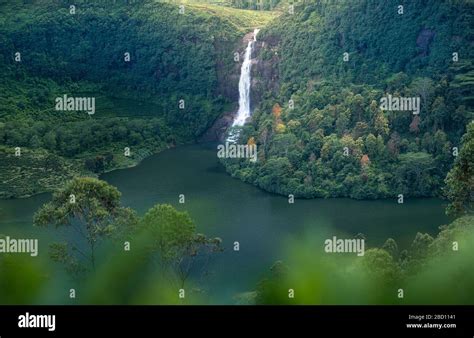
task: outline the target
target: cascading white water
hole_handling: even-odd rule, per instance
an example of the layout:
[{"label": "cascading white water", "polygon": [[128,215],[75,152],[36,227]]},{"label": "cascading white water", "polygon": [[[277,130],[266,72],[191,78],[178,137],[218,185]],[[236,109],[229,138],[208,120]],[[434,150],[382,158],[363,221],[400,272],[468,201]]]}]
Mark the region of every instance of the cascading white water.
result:
[{"label": "cascading white water", "polygon": [[253,40],[249,41],[246,49],[245,54],[244,60],[241,69],[241,73],[239,83],[239,109],[232,126],[242,126],[250,115],[250,96],[251,74],[251,57],[254,43],[259,30],[255,28],[254,33]]},{"label": "cascading white water", "polygon": [[[245,53],[244,60],[241,68],[241,72],[239,82],[239,108],[236,116],[233,122],[232,127],[236,127],[243,126],[247,119],[251,115],[250,106],[250,98],[251,76],[251,64],[252,66],[251,57],[253,48],[259,29],[254,29],[253,39],[249,41]],[[229,132],[228,140],[235,141],[238,137],[239,132],[234,129]]]}]

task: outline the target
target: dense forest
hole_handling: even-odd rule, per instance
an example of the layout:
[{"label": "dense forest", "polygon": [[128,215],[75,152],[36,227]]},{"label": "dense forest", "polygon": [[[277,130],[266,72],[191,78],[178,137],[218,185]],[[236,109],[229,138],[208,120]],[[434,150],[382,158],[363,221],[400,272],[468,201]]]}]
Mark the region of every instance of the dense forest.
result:
[{"label": "dense forest", "polygon": [[[474,4],[469,0],[451,1],[316,1],[242,0],[186,1],[184,8],[171,1],[78,1],[76,5],[54,0],[0,1],[0,157],[0,198],[23,197],[46,191],[54,192],[30,203],[36,207],[31,227],[16,227],[17,234],[34,235],[41,239],[45,254],[37,259],[5,252],[0,257],[0,304],[211,304],[223,301],[205,285],[212,276],[208,263],[223,255],[224,247],[234,255],[228,260],[231,271],[246,249],[254,261],[265,261],[257,247],[274,247],[278,236],[284,237],[288,253],[274,253],[287,259],[276,262],[258,284],[231,298],[238,304],[472,304],[474,299],[472,262],[474,258],[474,201],[473,30]],[[367,248],[363,256],[322,255],[323,230],[335,232],[344,220],[325,227],[315,220],[307,226],[315,233],[298,233],[289,222],[283,232],[275,227],[276,218],[250,213],[239,205],[231,206],[253,217],[243,232],[220,239],[229,218],[226,210],[218,210],[204,195],[224,196],[220,178],[232,179],[224,172],[272,193],[305,198],[347,197],[362,199],[444,196],[449,219],[437,235],[409,229],[415,236],[408,248],[392,238]],[[174,206],[177,197],[152,185],[162,168],[146,177],[147,195],[137,179],[126,184],[139,186],[127,201],[138,199],[136,211],[123,203],[120,189],[95,176],[110,170],[137,164],[141,159],[170,147],[195,142],[224,115],[237,111],[240,60],[235,60],[235,52],[242,54],[254,28],[261,28],[255,43],[251,90],[253,114],[238,135],[241,144],[257,145],[259,160],[214,158],[205,171],[215,173],[219,188],[185,185],[186,198],[197,201],[196,214],[224,213],[225,222],[217,222],[213,216],[206,218],[215,234],[202,233],[184,201]],[[95,113],[55,110],[55,101],[64,95],[95,98]],[[388,97],[420,98],[420,109],[383,109],[381,100]],[[12,222],[0,230],[1,240],[21,221],[23,209],[3,204],[0,215]],[[272,212],[281,205],[265,196],[255,204]],[[373,227],[388,227],[382,219],[374,219]],[[247,196],[238,189],[232,191],[242,202]],[[345,230],[351,236],[366,237],[355,229]],[[268,227],[272,235],[265,238],[259,227]],[[283,200],[289,210],[293,205],[280,196],[271,196]],[[81,295],[77,299],[68,294],[71,289]],[[158,198],[168,198],[172,204],[157,202]],[[297,290],[296,297],[288,297],[289,290]],[[228,272],[238,280],[238,269]],[[415,212],[425,211],[422,203]],[[242,252],[234,247],[242,242]]]},{"label": "dense forest", "polygon": [[[259,158],[256,164],[243,160],[225,160],[225,164],[232,175],[272,192],[300,197],[350,197],[360,199],[384,198],[398,196],[439,196],[447,173],[457,155],[466,124],[473,119],[472,85],[474,76],[472,39],[473,3],[466,1],[385,2],[365,1],[344,2],[318,1],[295,4],[294,15],[286,13],[259,32],[253,90],[257,101],[251,123],[246,126],[241,136],[241,143],[257,143]],[[398,97],[419,97],[421,102],[420,112],[382,110],[380,99],[389,96]]]},{"label": "dense forest", "polygon": [[[58,175],[69,179],[81,171],[93,175],[113,168],[131,165],[146,156],[171,146],[193,141],[206,130],[221,113],[231,109],[238,81],[238,65],[233,59],[234,49],[238,48],[243,31],[233,21],[213,15],[206,10],[189,7],[181,14],[177,5],[144,1],[131,3],[121,2],[82,3],[71,7],[67,1],[36,1],[24,3],[0,2],[0,71],[2,79],[0,95],[0,157],[5,176],[1,184],[2,197],[25,196],[58,187]],[[96,97],[97,111],[92,117],[82,112],[55,112],[55,98],[64,96]],[[113,110],[98,109],[110,96],[154,103],[154,108],[136,114],[136,110],[120,116]],[[28,156],[14,157],[17,146]],[[130,148],[129,156],[124,155],[124,147]],[[44,178],[40,181],[27,179],[38,176]],[[57,165],[53,165],[47,158],[54,158]],[[49,169],[37,172],[42,167]],[[57,176],[51,177],[52,170]]]},{"label": "dense forest", "polygon": [[[324,1],[295,2],[293,14],[287,11],[287,2],[275,3],[281,15],[259,32],[253,78],[254,115],[241,136],[241,143],[256,142],[260,159],[256,164],[243,160],[222,161],[232,175],[272,192],[299,197],[349,197],[361,199],[384,198],[398,196],[439,196],[446,176],[458,152],[466,124],[473,116],[472,81],[473,77],[471,21],[474,7],[467,2],[429,1],[403,4],[402,13],[394,0],[380,5],[366,0],[351,3]],[[84,3],[73,10],[66,1],[32,1],[19,3],[1,3],[0,71],[4,79],[0,96],[0,154],[6,177],[1,184],[2,197],[25,196],[54,189],[60,183],[79,174],[95,175],[111,169],[133,165],[146,156],[172,146],[195,141],[224,113],[235,110],[239,69],[232,53],[241,47],[241,39],[251,24],[260,25],[268,19],[258,11],[229,12],[224,6],[220,16],[213,6],[191,5],[181,14],[175,4],[149,1],[109,4]],[[64,94],[97,97],[98,107],[113,96],[152,103],[153,107],[119,115],[112,109],[100,109],[92,116],[79,112],[62,113],[54,110],[54,99]],[[420,112],[381,110],[380,99],[389,96],[420,97]],[[226,2],[227,7],[254,8],[253,2]],[[19,147],[25,156],[14,156]]]}]

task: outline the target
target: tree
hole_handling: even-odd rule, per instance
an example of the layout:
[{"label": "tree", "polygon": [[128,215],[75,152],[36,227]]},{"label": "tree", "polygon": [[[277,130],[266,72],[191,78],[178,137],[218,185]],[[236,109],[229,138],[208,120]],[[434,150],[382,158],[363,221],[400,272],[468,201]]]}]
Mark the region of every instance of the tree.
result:
[{"label": "tree", "polygon": [[271,267],[269,276],[265,278],[258,282],[255,294],[255,304],[281,304],[286,299],[282,299],[283,295],[287,294],[288,290],[287,285],[288,284],[285,279],[288,277],[289,271],[288,266],[281,261],[276,261]]},{"label": "tree", "polygon": [[369,130],[367,123],[363,122],[357,122],[355,127],[354,130],[354,138],[357,138],[366,135],[368,128]]},{"label": "tree", "polygon": [[297,139],[294,134],[288,133],[286,134],[278,134],[274,137],[273,142],[273,151],[269,154],[284,157],[288,157],[288,153],[295,148],[298,140]]},{"label": "tree", "polygon": [[74,237],[83,241],[73,243],[68,239],[69,244],[53,244],[51,256],[56,261],[66,264],[66,268],[72,273],[88,269],[83,265],[90,265],[94,270],[96,259],[95,254],[98,244],[104,239],[108,237],[119,227],[132,221],[135,217],[133,211],[120,205],[120,192],[114,187],[103,181],[93,178],[82,177],[73,179],[64,188],[53,194],[52,200],[41,207],[34,216],[34,226],[52,226],[56,228],[67,226],[73,229],[76,233]]},{"label": "tree", "polygon": [[366,154],[365,154],[361,157],[360,162],[360,164],[362,168],[366,168],[365,167],[369,166],[370,162],[369,156]]},{"label": "tree", "polygon": [[378,135],[384,136],[388,135],[389,131],[390,131],[387,118],[384,114],[383,112],[379,112],[376,116],[375,118],[374,125],[375,131],[376,131]]},{"label": "tree", "polygon": [[251,146],[255,146],[256,144],[255,139],[254,137],[250,137],[247,142],[247,145]]},{"label": "tree", "polygon": [[370,134],[366,137],[365,142],[365,147],[367,152],[370,157],[372,157],[377,154],[377,141],[376,137],[372,134]]},{"label": "tree", "polygon": [[288,181],[288,178],[293,172],[291,164],[287,158],[283,157],[273,157],[268,159],[261,171],[261,175],[257,182],[260,186],[273,192],[282,192],[282,190],[286,185]]},{"label": "tree", "polygon": [[420,176],[424,172],[433,168],[434,161],[431,155],[427,153],[421,152],[408,152],[399,156],[400,161],[402,170],[407,174],[414,174],[417,180]]},{"label": "tree", "polygon": [[183,287],[193,268],[200,260],[203,273],[209,260],[211,253],[222,251],[221,246],[221,240],[218,238],[209,239],[203,234],[196,233],[196,227],[187,212],[179,212],[170,205],[160,205],[158,204],[149,210],[138,223],[138,231],[142,231],[149,236],[151,240],[151,244],[148,249],[154,256],[156,262],[166,271],[172,270],[179,282],[179,286]]},{"label": "tree", "polygon": [[420,95],[423,103],[423,107],[425,107],[426,108],[429,101],[429,99],[433,94],[435,90],[434,83],[432,82],[434,81],[429,78],[424,77],[422,78],[417,78],[413,80],[411,84],[411,88],[416,94]]},{"label": "tree", "polygon": [[360,263],[364,269],[365,272],[372,278],[376,280],[380,280],[384,282],[389,284],[394,282],[400,279],[401,275],[399,266],[395,262],[393,258],[387,251],[377,248],[366,250],[364,255]]},{"label": "tree", "polygon": [[272,113],[276,122],[279,122],[280,120],[282,110],[281,106],[277,103],[276,102],[272,108]]},{"label": "tree", "polygon": [[277,123],[275,129],[276,133],[281,133],[279,134],[285,133],[286,129],[286,127],[284,123]]},{"label": "tree", "polygon": [[419,129],[420,119],[418,115],[415,115],[412,120],[412,121],[409,126],[409,128],[410,132],[415,133],[415,134],[419,132]]},{"label": "tree", "polygon": [[104,171],[105,167],[105,158],[102,156],[97,156],[94,158],[89,158],[85,160],[84,164],[86,169],[96,173],[101,173]]},{"label": "tree", "polygon": [[394,74],[387,78],[385,82],[390,90],[396,89],[405,86],[409,79],[408,75],[402,72],[401,72]]},{"label": "tree", "polygon": [[433,122],[433,129],[435,130],[439,128],[443,129],[446,118],[449,116],[446,112],[447,112],[447,108],[445,104],[445,101],[443,97],[437,97],[434,101],[431,106],[431,111],[429,115],[431,119]]},{"label": "tree", "polygon": [[42,144],[40,138],[39,139],[38,135],[33,135],[30,140],[29,143],[31,144],[29,144],[31,148],[40,148]]},{"label": "tree", "polygon": [[43,140],[45,147],[50,150],[55,150],[57,145],[56,137],[56,133],[53,131],[49,131],[44,135]]},{"label": "tree", "polygon": [[424,234],[417,232],[417,233],[413,242],[412,243],[411,247],[410,252],[411,253],[413,258],[417,259],[421,259],[426,257],[428,253],[428,250],[430,245],[433,241],[433,237],[426,233]]},{"label": "tree", "polygon": [[446,185],[444,191],[446,196],[450,202],[446,210],[448,215],[459,215],[471,213],[474,211],[474,122],[472,122],[468,125],[466,134],[462,137],[462,146],[456,159],[453,167],[447,175],[445,181]]},{"label": "tree", "polygon": [[398,133],[397,132],[393,132],[390,137],[390,139],[387,143],[387,147],[391,155],[395,157],[398,156],[400,149],[400,145],[401,139]]},{"label": "tree", "polygon": [[336,129],[339,135],[343,135],[345,133],[349,126],[350,120],[350,112],[349,110],[345,110],[339,114],[337,119],[336,122]]},{"label": "tree", "polygon": [[398,246],[395,240],[391,238],[388,238],[384,244],[383,243],[382,249],[386,250],[392,257],[394,260],[398,259],[399,251]]}]

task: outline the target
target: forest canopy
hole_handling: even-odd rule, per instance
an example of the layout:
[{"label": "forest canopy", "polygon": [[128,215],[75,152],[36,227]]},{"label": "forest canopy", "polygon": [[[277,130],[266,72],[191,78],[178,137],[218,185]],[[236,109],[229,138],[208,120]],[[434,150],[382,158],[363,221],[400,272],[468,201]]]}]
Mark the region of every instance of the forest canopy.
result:
[{"label": "forest canopy", "polygon": [[[251,123],[244,128],[240,142],[246,144],[250,138],[257,141],[259,159],[256,164],[243,160],[222,161],[232,175],[271,192],[305,198],[324,197],[348,197],[360,199],[388,198],[400,195],[416,197],[440,196],[445,178],[461,148],[461,138],[473,117],[472,80],[473,71],[472,26],[474,7],[470,1],[420,1],[403,3],[402,15],[397,12],[399,3],[395,1],[382,2],[364,1],[305,1],[295,5],[295,14],[285,14],[260,31],[256,49],[257,61],[253,71],[255,108]],[[419,100],[419,111],[402,109],[385,110],[380,101],[393,97]]]},{"label": "forest canopy", "polygon": [[[112,169],[135,164],[145,157],[178,144],[193,142],[210,127],[223,112],[230,110],[237,85],[233,76],[237,64],[233,59],[233,50],[237,48],[241,37],[241,28],[227,18],[214,15],[198,8],[188,8],[182,15],[176,5],[150,1],[128,2],[80,2],[72,7],[67,1],[44,1],[0,3],[0,75],[3,81],[0,86],[0,160],[7,165],[4,181],[16,181],[13,185],[1,185],[1,197],[19,197],[50,190],[79,173],[87,173],[93,176]],[[64,96],[94,97],[97,108],[94,116],[78,111],[55,111],[55,98]],[[58,180],[45,170],[38,172],[36,163],[42,163],[45,155],[56,158],[55,172]],[[41,183],[28,184],[28,177],[42,176]],[[14,155],[17,148],[29,156],[22,158]],[[18,177],[18,167],[26,168]],[[116,98],[120,98],[120,102],[114,104]]]}]

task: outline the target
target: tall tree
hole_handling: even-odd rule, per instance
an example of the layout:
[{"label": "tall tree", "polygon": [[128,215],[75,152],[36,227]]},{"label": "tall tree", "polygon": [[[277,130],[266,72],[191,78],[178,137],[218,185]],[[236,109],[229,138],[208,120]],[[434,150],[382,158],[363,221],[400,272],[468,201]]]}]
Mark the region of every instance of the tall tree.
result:
[{"label": "tall tree", "polygon": [[74,178],[64,188],[53,194],[52,200],[41,207],[34,216],[34,226],[53,226],[57,228],[65,226],[69,227],[76,232],[73,237],[76,241],[74,242],[67,236],[67,244],[53,244],[51,256],[55,260],[65,264],[67,269],[71,272],[80,272],[90,266],[95,269],[97,247],[103,239],[110,236],[119,226],[132,221],[135,217],[133,210],[120,206],[120,199],[121,193],[114,187],[103,181],[93,178]]},{"label": "tall tree", "polygon": [[170,205],[156,205],[148,211],[138,223],[138,230],[150,237],[151,244],[147,250],[154,256],[155,260],[164,271],[171,271],[178,279],[179,287],[183,287],[194,268],[200,269],[202,274],[206,272],[206,267],[212,253],[221,251],[221,240],[218,238],[208,238],[202,234],[196,233],[196,227],[187,212],[179,212]]}]

